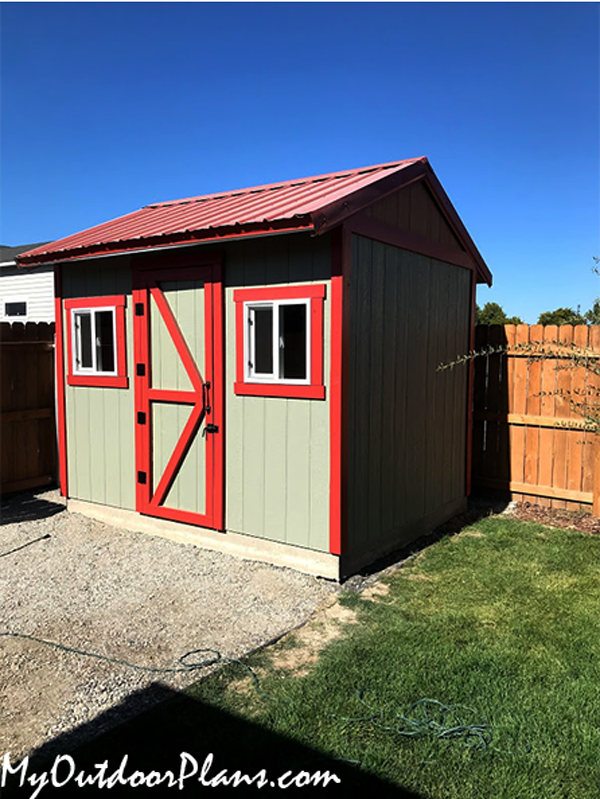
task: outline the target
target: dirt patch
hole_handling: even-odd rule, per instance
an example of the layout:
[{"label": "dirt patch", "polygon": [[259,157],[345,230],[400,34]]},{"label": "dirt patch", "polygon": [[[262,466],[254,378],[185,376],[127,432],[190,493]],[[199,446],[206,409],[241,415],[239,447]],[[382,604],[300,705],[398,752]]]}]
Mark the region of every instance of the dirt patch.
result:
[{"label": "dirt patch", "polygon": [[357,623],[357,617],[354,611],[339,604],[336,599],[329,602],[303,627],[291,634],[291,641],[287,642],[288,646],[272,653],[271,658],[272,665],[276,668],[292,672],[296,676],[305,676],[309,671],[309,667],[316,663],[322,650],[330,643],[343,634],[345,626]]},{"label": "dirt patch", "polygon": [[484,534],[476,530],[467,530],[460,533],[459,533],[458,537],[484,537]]},{"label": "dirt patch", "polygon": [[365,589],[361,595],[365,599],[373,601],[379,601],[383,597],[387,596],[390,592],[390,587],[387,583],[377,582]]},{"label": "dirt patch", "polygon": [[514,504],[509,512],[512,517],[525,521],[532,521],[547,526],[564,529],[570,529],[591,534],[600,535],[600,519],[581,511],[572,511],[543,507],[526,502]]}]

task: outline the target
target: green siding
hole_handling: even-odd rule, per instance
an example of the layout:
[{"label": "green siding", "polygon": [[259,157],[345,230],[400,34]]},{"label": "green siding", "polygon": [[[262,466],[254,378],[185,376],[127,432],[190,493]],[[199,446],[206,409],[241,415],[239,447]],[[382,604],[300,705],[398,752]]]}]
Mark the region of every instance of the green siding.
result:
[{"label": "green siding", "polygon": [[[329,406],[330,334],[329,283],[331,271],[330,237],[312,239],[305,235],[253,240],[228,247],[225,254],[225,278],[226,368],[225,375],[226,423],[226,529],[276,541],[324,551],[329,550]],[[238,396],[234,395],[235,369],[235,309],[233,290],[241,287],[324,282],[328,285],[324,309],[324,374],[327,396],[325,400]]]},{"label": "green siding", "polygon": [[[67,429],[68,479],[69,497],[126,509],[135,509],[135,475],[133,349],[131,298],[131,282],[128,260],[118,259],[112,262],[107,260],[62,266],[62,287],[64,299],[121,294],[127,295],[126,316],[126,339],[129,384],[129,389],[76,386],[66,386],[65,398]],[[65,352],[65,371],[68,369]]]},{"label": "green siding", "polygon": [[[160,287],[177,321],[179,328],[202,375],[205,370],[205,302],[204,285],[202,281],[160,281]],[[198,430],[163,504],[167,507],[201,513],[206,513],[206,441]],[[150,306],[151,349],[151,388],[163,389],[192,390],[192,385],[164,321],[155,303],[151,299]],[[152,406],[153,456],[153,490],[156,489],[191,412],[192,406],[153,402]]]},{"label": "green siding", "polygon": [[[173,282],[161,281],[160,285],[201,374],[205,368],[204,290],[202,281],[185,281]],[[151,320],[152,387],[164,389],[191,390],[192,385],[156,304],[152,301],[150,305]]]},{"label": "green siding", "polygon": [[[329,441],[330,299],[331,252],[329,236],[289,235],[207,247],[202,251],[223,253],[225,288],[225,525],[228,530],[322,551],[329,551]],[[132,313],[129,259],[106,260],[64,268],[64,297],[128,294],[126,318],[129,389],[67,387],[69,493],[75,498],[135,510],[135,471]],[[234,288],[325,282],[328,290],[324,305],[324,362],[325,400],[238,396],[234,395],[236,345]],[[183,332],[203,372],[204,354],[198,344],[204,335],[204,309],[200,284],[163,284]],[[198,436],[167,498],[166,505],[202,512],[205,501],[204,461],[201,455],[203,439]],[[152,351],[160,354],[152,363],[153,387],[187,389],[190,384],[153,303],[151,307]],[[165,466],[178,435],[188,417],[189,409],[154,403],[153,416],[155,428],[163,431],[152,443],[157,475]]]},{"label": "green siding", "polygon": [[469,343],[471,276],[470,271],[359,236],[353,236],[350,297],[349,412],[348,436],[349,464],[348,506],[349,514],[349,550],[353,552],[408,542],[420,520],[464,495],[466,462],[467,368],[436,372],[437,365],[467,351]]},{"label": "green siding", "polygon": [[[167,507],[199,513],[206,513],[206,444],[200,429],[194,438],[183,462],[163,503]],[[152,404],[153,440],[153,490],[155,490],[171,456],[183,429],[190,416],[192,406],[187,406],[156,402]]]}]

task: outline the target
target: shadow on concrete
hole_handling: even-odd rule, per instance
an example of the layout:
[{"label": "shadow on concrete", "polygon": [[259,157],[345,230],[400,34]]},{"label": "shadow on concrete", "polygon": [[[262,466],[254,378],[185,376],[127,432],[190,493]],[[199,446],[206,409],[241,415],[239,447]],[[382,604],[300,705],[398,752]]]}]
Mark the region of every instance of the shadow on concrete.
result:
[{"label": "shadow on concrete", "polygon": [[[403,789],[366,772],[355,765],[330,757],[324,752],[293,740],[215,706],[156,683],[128,697],[121,703],[92,721],[55,738],[31,754],[27,766],[27,777],[56,767],[56,777],[61,786],[45,785],[40,792],[41,797],[55,796],[59,799],[104,796],[116,797],[145,796],[196,796],[207,788],[240,796],[268,795],[285,788],[285,795],[336,795],[350,797],[353,791],[370,791],[373,797],[395,797],[399,799],[420,799],[419,795]],[[84,784],[80,788],[75,778],[81,771],[91,777],[99,774],[97,765],[106,762],[105,781],[121,772],[121,780],[116,776],[112,787]],[[30,796],[33,790],[31,783],[19,788],[19,774],[10,774],[2,798]],[[161,701],[150,709],[107,731],[108,726],[139,708],[149,691],[152,702]],[[318,773],[337,776],[325,787],[307,782]],[[57,760],[58,755],[70,755],[75,765],[73,776],[68,780],[72,765],[67,759]],[[162,780],[158,785],[148,787],[147,780]],[[242,774],[255,781],[250,784],[241,780]],[[262,778],[267,784],[261,789],[258,783]],[[241,773],[235,785],[236,772]],[[277,784],[282,776],[285,784]],[[300,784],[292,782],[296,776]],[[169,772],[173,775],[171,786]]]},{"label": "shadow on concrete", "polygon": [[49,517],[65,511],[66,507],[64,503],[51,501],[37,496],[36,493],[28,491],[3,497],[0,506],[0,525],[31,521]]}]

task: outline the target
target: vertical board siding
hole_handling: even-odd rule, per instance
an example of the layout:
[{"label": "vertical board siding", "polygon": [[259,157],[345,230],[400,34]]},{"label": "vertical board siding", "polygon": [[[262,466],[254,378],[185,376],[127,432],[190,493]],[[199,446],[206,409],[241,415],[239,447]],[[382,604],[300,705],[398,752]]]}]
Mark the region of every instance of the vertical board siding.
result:
[{"label": "vertical board siding", "polygon": [[[117,259],[113,262],[107,261],[62,266],[62,283],[63,299],[121,294],[126,295],[126,337],[128,389],[80,386],[65,386],[65,394],[67,437],[67,452],[69,475],[69,497],[131,510],[135,510],[135,484],[133,324],[131,302],[131,279],[128,259]],[[65,374],[68,370],[67,353],[65,347]],[[63,309],[63,325],[67,325],[67,316]]]},{"label": "vertical board siding", "polygon": [[[164,506],[202,514],[206,513],[206,473],[205,440],[199,430],[192,442],[189,449],[163,502]],[[192,406],[153,402],[152,406],[153,442],[153,482],[152,493],[155,491],[182,432],[192,412]]]},{"label": "vertical board siding", "polygon": [[[225,374],[226,417],[225,422],[226,459],[225,470],[226,529],[327,552],[329,544],[329,412],[330,329],[329,284],[331,273],[331,253],[329,235],[314,239],[304,235],[292,235],[213,247],[224,254],[226,367]],[[127,294],[126,321],[129,389],[66,386],[67,445],[70,471],[69,493],[72,497],[135,510],[135,475],[132,314],[129,263],[123,260],[63,268],[63,298]],[[328,287],[324,307],[324,367],[326,400],[315,400],[235,396],[233,388],[235,380],[235,311],[232,291],[239,287],[296,284],[326,283]],[[170,492],[180,507],[196,511],[205,500],[201,461],[183,467]],[[161,351],[160,365],[153,363],[153,385],[163,387],[186,388],[189,383],[165,337],[158,332],[151,345]],[[183,310],[181,328],[189,343],[203,326],[203,308],[196,307],[201,291],[168,292],[169,302],[177,303],[176,315],[190,298],[195,308]],[[183,407],[170,422],[169,442],[156,440],[154,455],[158,466],[168,459],[167,452],[190,411]],[[155,405],[154,413],[166,422],[167,406]],[[151,317],[157,332],[162,320]],[[204,368],[203,352],[198,360],[201,373]]]},{"label": "vertical board siding", "polygon": [[466,460],[467,377],[466,367],[437,372],[437,366],[469,348],[470,271],[359,236],[352,236],[351,317],[349,365],[349,472],[348,479],[349,551],[406,543],[419,520],[464,496]]},{"label": "vertical board siding", "polygon": [[[593,499],[594,463],[594,435],[581,429],[582,417],[570,406],[569,397],[578,400],[597,385],[599,378],[584,368],[564,368],[569,362],[566,355],[571,344],[600,353],[600,326],[489,326],[481,325],[476,330],[476,351],[492,346],[506,351],[475,359],[474,425],[472,471],[473,485],[507,491],[518,501],[529,501],[538,505],[563,509],[589,509]],[[562,357],[528,358],[530,346],[535,353],[541,345],[557,357],[556,341],[563,343]]]},{"label": "vertical board siding", "polygon": [[[330,333],[329,284],[331,273],[331,253],[329,236],[312,239],[306,235],[292,235],[244,242],[224,247],[226,350],[225,381],[226,413],[226,528],[232,531],[328,552],[329,542],[329,405]],[[326,400],[268,397],[238,396],[234,394],[236,343],[234,289],[245,287],[323,282],[328,284],[324,308],[324,367]]]},{"label": "vertical board siding", "polygon": [[364,211],[366,216],[372,218],[401,229],[416,233],[436,242],[450,247],[464,249],[441,212],[433,196],[423,181],[419,181],[404,188],[399,192],[375,203]]},{"label": "vertical board siding", "polygon": [[0,477],[0,492],[6,493],[55,483],[57,468],[55,411],[54,353],[54,324],[42,323],[2,323],[0,327],[0,338],[2,349],[2,358],[0,398],[0,415],[2,430]]},{"label": "vertical board siding", "polygon": [[[176,319],[180,330],[201,375],[205,378],[205,297],[204,282],[196,280],[176,281],[160,281],[159,286]],[[199,428],[163,502],[166,507],[206,514],[206,443]],[[164,321],[153,299],[150,301],[151,357],[150,371],[152,388],[191,391],[193,386]],[[153,457],[152,494],[155,491],[192,411],[192,406],[152,402],[152,437]]]}]

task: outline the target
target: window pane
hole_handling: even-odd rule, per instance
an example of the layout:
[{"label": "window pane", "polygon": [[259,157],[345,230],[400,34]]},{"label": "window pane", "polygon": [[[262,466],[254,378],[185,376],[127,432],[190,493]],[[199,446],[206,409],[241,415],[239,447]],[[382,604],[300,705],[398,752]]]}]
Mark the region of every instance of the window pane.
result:
[{"label": "window pane", "polygon": [[253,369],[254,373],[265,374],[273,374],[273,312],[272,308],[253,308],[252,313],[254,340],[254,358]]},{"label": "window pane", "polygon": [[295,305],[291,304],[280,305],[280,315],[279,319],[280,329],[281,377],[285,379],[306,379],[307,330],[306,305],[302,304]]},{"label": "window pane", "polygon": [[114,344],[113,315],[113,311],[99,311],[95,313],[96,335],[97,372],[113,372],[115,368],[114,355]]},{"label": "window pane", "polygon": [[26,316],[26,302],[7,302],[5,305],[5,316]]},{"label": "window pane", "polygon": [[93,368],[92,351],[91,316],[88,312],[84,314],[77,314],[77,319],[79,330],[79,342],[80,348],[77,354],[80,368]]}]

